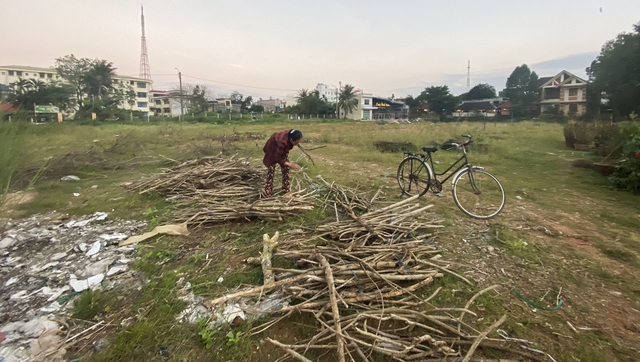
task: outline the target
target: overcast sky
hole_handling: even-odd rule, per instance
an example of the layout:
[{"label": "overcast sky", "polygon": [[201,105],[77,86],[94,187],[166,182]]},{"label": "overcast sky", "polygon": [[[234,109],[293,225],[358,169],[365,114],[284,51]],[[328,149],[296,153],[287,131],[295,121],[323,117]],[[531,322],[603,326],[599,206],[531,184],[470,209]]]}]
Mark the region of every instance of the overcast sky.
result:
[{"label": "overcast sky", "polygon": [[[471,62],[471,85],[488,82],[498,90],[503,89],[507,78],[516,66],[527,63],[540,76],[552,76],[565,69],[581,77],[604,43],[622,32],[632,31],[632,26],[640,21],[640,0],[547,0],[525,1],[520,0],[380,1],[289,0],[247,1],[186,0],[182,1],[146,0],[144,6],[147,44],[151,71],[156,89],[171,89],[178,83],[176,67],[183,73],[183,83],[206,84],[216,93],[228,93],[234,90],[256,97],[283,97],[302,88],[313,89],[318,82],[337,86],[341,82],[380,96],[415,96],[427,86],[447,84],[455,95],[466,92],[467,60]],[[0,0],[0,32],[4,40],[0,53],[0,65],[53,66],[55,59],[70,54],[80,57],[105,59],[115,64],[118,74],[138,76],[141,45],[140,2],[124,0]]]}]

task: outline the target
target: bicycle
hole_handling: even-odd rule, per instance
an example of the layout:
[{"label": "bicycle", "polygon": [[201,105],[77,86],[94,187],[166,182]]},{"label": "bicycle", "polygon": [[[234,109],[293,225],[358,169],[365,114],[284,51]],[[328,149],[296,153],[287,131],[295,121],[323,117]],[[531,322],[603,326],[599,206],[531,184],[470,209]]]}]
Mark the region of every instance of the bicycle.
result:
[{"label": "bicycle", "polygon": [[[473,218],[484,219],[492,218],[501,212],[505,204],[505,194],[503,186],[498,179],[482,167],[469,164],[467,156],[467,148],[473,141],[471,136],[465,133],[461,136],[468,139],[463,143],[447,142],[440,146],[441,150],[462,149],[462,155],[442,173],[436,173],[432,154],[437,151],[438,147],[421,147],[426,154],[417,154],[410,152],[404,152],[405,158],[400,162],[397,173],[397,180],[402,193],[410,196],[419,192],[419,197],[425,194],[430,189],[435,193],[441,193],[443,183],[452,178],[452,193],[454,201],[461,211]],[[437,177],[447,176],[441,181]],[[458,169],[451,170],[458,165]]]}]

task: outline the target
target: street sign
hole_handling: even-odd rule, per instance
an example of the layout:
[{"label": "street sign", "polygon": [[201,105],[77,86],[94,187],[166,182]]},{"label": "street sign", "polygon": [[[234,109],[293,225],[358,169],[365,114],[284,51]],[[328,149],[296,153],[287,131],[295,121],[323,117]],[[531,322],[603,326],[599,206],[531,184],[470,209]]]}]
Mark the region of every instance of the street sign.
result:
[{"label": "street sign", "polygon": [[35,113],[58,113],[60,112],[58,107],[49,105],[35,105],[34,108]]}]

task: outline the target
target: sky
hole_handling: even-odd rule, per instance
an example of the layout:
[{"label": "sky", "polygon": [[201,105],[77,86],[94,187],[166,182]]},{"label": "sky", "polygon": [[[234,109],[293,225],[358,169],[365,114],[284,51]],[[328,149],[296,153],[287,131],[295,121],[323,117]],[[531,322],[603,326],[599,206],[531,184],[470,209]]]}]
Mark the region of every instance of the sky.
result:
[{"label": "sky", "polygon": [[181,1],[147,0],[143,3],[125,0],[0,0],[0,32],[5,40],[0,52],[0,65],[53,66],[56,58],[71,54],[80,57],[104,59],[113,63],[120,75],[139,76],[141,41],[140,7],[144,6],[147,48],[154,89],[175,89],[178,83],[178,69],[182,74],[184,84],[206,84],[212,94],[221,96],[235,91],[258,98],[282,98],[293,95],[300,89],[314,89],[319,82],[332,86],[350,84],[362,91],[383,97],[416,96],[428,86],[447,85],[455,96],[467,91],[467,67],[470,60],[470,86],[487,83],[502,91],[510,73],[519,65],[526,64],[540,76],[551,76],[566,70],[586,79],[586,69],[599,53],[602,45],[622,32],[630,32],[640,20],[640,0],[541,0],[531,1],[513,0],[385,1],[329,0],[317,1],[291,0],[249,1],[187,0]]}]

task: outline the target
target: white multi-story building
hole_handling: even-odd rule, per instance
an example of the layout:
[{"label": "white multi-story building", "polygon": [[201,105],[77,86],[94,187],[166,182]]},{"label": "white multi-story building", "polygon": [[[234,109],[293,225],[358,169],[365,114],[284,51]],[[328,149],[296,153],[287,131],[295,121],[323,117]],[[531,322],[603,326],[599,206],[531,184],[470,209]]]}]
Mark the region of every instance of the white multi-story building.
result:
[{"label": "white multi-story building", "polygon": [[[32,80],[37,80],[45,82],[58,81],[64,81],[53,67],[45,68],[15,65],[9,65],[7,66],[0,66],[0,84],[8,85],[21,79]],[[144,112],[146,116],[150,109],[149,104],[150,95],[149,92],[153,81],[134,77],[122,76],[115,76],[113,79],[115,85],[121,89],[130,87],[136,94],[135,100],[132,105],[128,102],[124,102],[120,107],[124,109]]]},{"label": "white multi-story building", "polygon": [[339,93],[337,88],[332,88],[322,83],[318,83],[315,89],[319,92],[320,98],[325,97],[328,102],[335,103],[337,102]]},{"label": "white multi-story building", "polygon": [[150,113],[156,116],[163,116],[167,117],[181,115],[180,91],[151,90],[150,92]]}]

